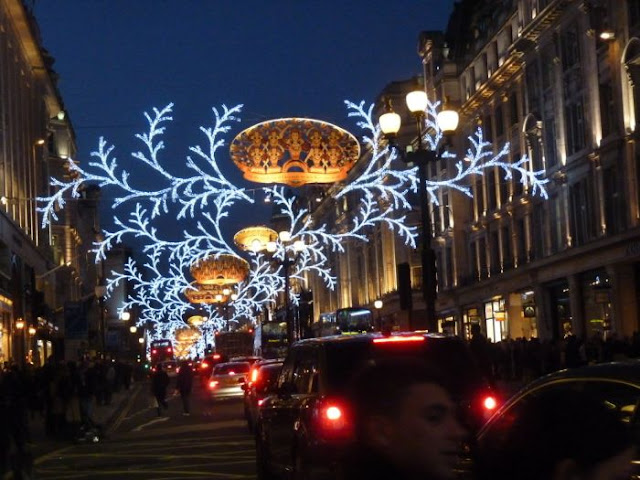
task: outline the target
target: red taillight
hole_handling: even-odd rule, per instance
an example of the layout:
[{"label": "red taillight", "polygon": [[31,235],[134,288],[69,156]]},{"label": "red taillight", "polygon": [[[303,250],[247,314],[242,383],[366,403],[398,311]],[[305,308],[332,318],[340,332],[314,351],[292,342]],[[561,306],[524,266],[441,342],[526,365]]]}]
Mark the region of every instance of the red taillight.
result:
[{"label": "red taillight", "polygon": [[152,355],[157,354],[157,349],[152,349],[152,352],[150,353],[154,354]]},{"label": "red taillight", "polygon": [[208,368],[209,365],[205,362],[201,363],[200,367],[201,369],[205,369]]},{"label": "red taillight", "polygon": [[171,353],[172,352],[172,348],[170,347],[168,347],[167,350],[168,353]]},{"label": "red taillight", "polygon": [[320,435],[325,437],[340,438],[346,439],[353,437],[353,426],[345,404],[343,402],[332,400],[323,400],[316,405],[315,414],[316,422]]},{"label": "red taillight", "polygon": [[258,369],[254,368],[251,370],[250,381],[251,383],[255,383],[257,381],[258,377]]},{"label": "red taillight", "polygon": [[497,408],[498,403],[495,397],[488,395],[490,396],[487,396],[483,399],[482,404],[485,409],[486,410],[491,411]]},{"label": "red taillight", "polygon": [[218,384],[220,382],[216,381],[210,381],[209,386],[210,390],[211,389],[215,388]]},{"label": "red taillight", "polygon": [[230,370],[228,374],[231,375],[235,375],[235,371]]},{"label": "red taillight", "polygon": [[219,354],[214,354],[213,357],[213,359],[217,360],[221,358],[221,355]]},{"label": "red taillight", "polygon": [[264,401],[264,399],[258,399],[257,402],[257,406],[259,407],[263,405]]},{"label": "red taillight", "polygon": [[425,336],[393,336],[391,337],[387,337],[375,338],[373,341],[374,344],[387,343],[410,342],[421,342],[425,341]]}]

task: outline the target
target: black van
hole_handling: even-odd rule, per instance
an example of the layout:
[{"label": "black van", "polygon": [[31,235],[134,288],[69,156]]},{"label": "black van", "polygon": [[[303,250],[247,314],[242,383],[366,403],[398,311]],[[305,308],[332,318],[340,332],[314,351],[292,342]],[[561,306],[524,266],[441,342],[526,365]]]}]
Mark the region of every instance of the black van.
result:
[{"label": "black van", "polygon": [[444,373],[449,382],[455,400],[460,406],[463,421],[472,434],[476,432],[497,406],[495,394],[490,388],[487,379],[483,378],[464,341],[456,337],[414,332],[388,335],[377,333],[348,336],[337,336],[303,340],[294,344],[287,355],[278,380],[276,393],[266,398],[260,409],[256,427],[256,442],[258,478],[288,478],[293,473],[295,478],[307,478],[312,471],[314,476],[325,474],[331,479],[331,471],[348,449],[353,439],[353,430],[349,412],[358,406],[349,404],[345,395],[351,378],[359,369],[376,360],[398,356],[420,357]]}]

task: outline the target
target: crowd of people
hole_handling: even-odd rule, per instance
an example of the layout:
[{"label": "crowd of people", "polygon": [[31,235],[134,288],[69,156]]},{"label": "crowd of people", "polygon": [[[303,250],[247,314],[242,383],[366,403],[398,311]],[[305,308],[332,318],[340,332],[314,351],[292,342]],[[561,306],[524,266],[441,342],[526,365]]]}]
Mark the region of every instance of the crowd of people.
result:
[{"label": "crowd of people", "polygon": [[132,381],[133,367],[129,364],[117,361],[89,360],[78,362],[57,362],[51,357],[42,367],[36,367],[29,364],[22,366],[5,361],[0,370],[0,475],[11,468],[15,470],[22,468],[16,462],[28,462],[29,450],[26,445],[32,441],[29,429],[29,419],[39,418],[43,420],[47,437],[60,440],[73,439],[83,430],[95,426],[92,419],[92,412],[94,404],[107,405],[111,403],[113,394],[121,389],[129,389]]},{"label": "crowd of people", "polygon": [[474,325],[469,345],[479,365],[488,378],[501,382],[509,382],[526,383],[543,375],[565,368],[573,368],[583,365],[601,363],[630,358],[640,358],[640,332],[635,332],[632,337],[621,338],[615,335],[609,335],[605,338],[601,332],[596,332],[586,339],[582,339],[567,329],[562,339],[543,341],[537,338],[524,339],[526,338],[508,339],[493,343],[489,342],[480,332],[479,326]]}]

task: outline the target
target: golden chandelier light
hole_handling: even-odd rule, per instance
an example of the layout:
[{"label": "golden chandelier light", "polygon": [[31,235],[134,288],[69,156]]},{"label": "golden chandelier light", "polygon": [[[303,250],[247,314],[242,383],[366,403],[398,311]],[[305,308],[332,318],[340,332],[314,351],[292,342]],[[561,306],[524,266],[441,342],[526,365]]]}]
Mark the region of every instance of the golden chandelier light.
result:
[{"label": "golden chandelier light", "polygon": [[265,226],[251,226],[238,231],[234,236],[234,243],[240,248],[245,251],[251,251],[258,252],[266,249],[267,243],[275,240],[278,236],[277,231]]},{"label": "golden chandelier light", "polygon": [[259,123],[238,134],[231,143],[230,152],[232,160],[243,173],[245,179],[259,183],[278,183],[296,187],[316,183],[321,184],[332,183],[343,180],[360,156],[360,147],[356,137],[344,129],[329,123],[317,120],[300,118],[284,118]]},{"label": "golden chandelier light", "polygon": [[248,262],[237,255],[227,254],[207,257],[195,263],[190,267],[190,271],[196,282],[202,285],[232,285],[244,281],[248,274],[250,267]]},{"label": "golden chandelier light", "polygon": [[184,294],[188,301],[193,304],[213,304],[226,303],[231,298],[232,290],[229,288],[221,285],[209,284],[200,284],[193,281],[191,288],[187,288],[184,290]]}]

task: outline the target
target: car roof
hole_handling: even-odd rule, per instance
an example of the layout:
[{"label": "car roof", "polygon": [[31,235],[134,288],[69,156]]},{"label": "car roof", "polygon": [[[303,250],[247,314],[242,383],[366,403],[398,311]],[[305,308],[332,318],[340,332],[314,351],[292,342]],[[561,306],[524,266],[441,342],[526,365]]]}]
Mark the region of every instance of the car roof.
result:
[{"label": "car roof", "polygon": [[561,379],[565,379],[569,380],[573,379],[590,378],[588,379],[601,378],[614,379],[640,382],[640,360],[627,360],[625,361],[611,362],[600,364],[588,365],[575,368],[561,370],[544,376],[530,383],[526,388],[534,387],[547,382]]},{"label": "car roof", "polygon": [[219,364],[215,365],[215,368],[219,368],[222,369],[222,368],[234,365],[245,365],[250,366],[250,363],[248,362],[232,361],[234,362],[230,362],[218,363]]},{"label": "car roof", "polygon": [[322,345],[323,344],[339,342],[342,343],[371,343],[375,339],[392,338],[413,337],[418,335],[434,339],[458,339],[458,337],[453,337],[438,333],[430,333],[423,331],[408,331],[406,332],[393,332],[388,335],[378,332],[350,335],[346,334],[305,339],[296,342],[293,346],[299,345],[316,344]]}]

